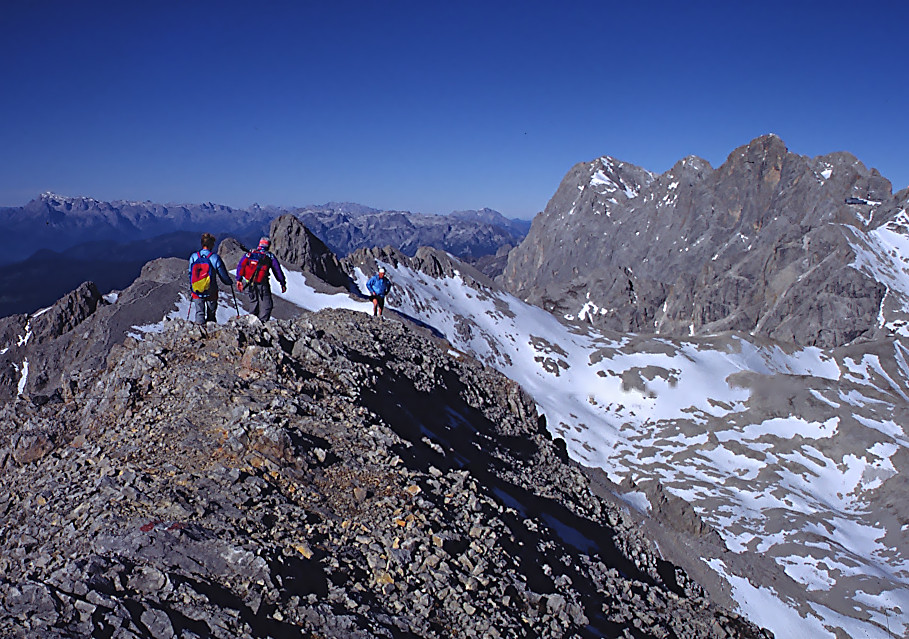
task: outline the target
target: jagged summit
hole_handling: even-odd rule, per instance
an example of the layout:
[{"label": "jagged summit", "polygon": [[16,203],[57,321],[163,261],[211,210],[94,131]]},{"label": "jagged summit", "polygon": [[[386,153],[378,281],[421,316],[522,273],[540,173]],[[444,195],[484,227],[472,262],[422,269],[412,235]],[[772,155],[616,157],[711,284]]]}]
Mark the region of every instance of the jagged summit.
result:
[{"label": "jagged summit", "polygon": [[[883,254],[881,234],[906,203],[893,195],[890,182],[848,154],[837,153],[810,159],[790,152],[778,135],[764,135],[737,149],[716,170],[699,158],[686,158],[658,177],[640,168],[603,158],[571,168],[544,212],[535,219],[528,237],[511,252],[500,282],[512,292],[571,321],[581,321],[601,328],[671,335],[699,335],[731,330],[747,331],[799,344],[834,346],[875,335],[887,282],[852,265],[861,264],[865,253]],[[896,313],[883,323],[902,321]]]}]

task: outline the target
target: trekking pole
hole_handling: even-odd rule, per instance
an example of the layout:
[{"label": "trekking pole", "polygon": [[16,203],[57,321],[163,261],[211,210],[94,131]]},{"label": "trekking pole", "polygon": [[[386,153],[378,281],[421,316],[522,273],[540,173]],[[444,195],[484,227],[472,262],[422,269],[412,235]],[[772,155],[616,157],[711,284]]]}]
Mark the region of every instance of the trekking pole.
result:
[{"label": "trekking pole", "polygon": [[190,315],[192,308],[193,304],[192,303],[192,298],[190,297],[189,302],[190,300],[190,303],[188,307],[187,316],[187,321],[189,321]]},{"label": "trekking pole", "polygon": [[240,313],[238,304],[234,288],[232,284],[231,289],[231,290],[235,305],[235,308],[237,312],[237,316],[240,317]]}]

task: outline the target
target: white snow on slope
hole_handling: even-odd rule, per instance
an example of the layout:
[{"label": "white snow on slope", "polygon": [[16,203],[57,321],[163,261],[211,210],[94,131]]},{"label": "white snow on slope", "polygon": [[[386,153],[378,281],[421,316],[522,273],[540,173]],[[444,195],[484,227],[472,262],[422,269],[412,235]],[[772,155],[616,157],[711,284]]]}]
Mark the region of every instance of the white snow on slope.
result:
[{"label": "white snow on slope", "polygon": [[[909,337],[909,214],[903,209],[893,221],[868,233],[863,233],[849,226],[844,226],[847,238],[856,254],[856,258],[851,266],[887,286],[887,292],[883,301],[879,318],[879,325],[905,337]],[[885,307],[893,317],[889,321],[885,314]]]},{"label": "white snow on slope", "polygon": [[[594,173],[589,182],[589,186],[602,193],[613,193],[617,191],[623,191],[625,195],[628,199],[634,199],[640,195],[640,187],[635,185],[629,185],[624,183],[621,179],[617,182],[607,175],[606,171],[613,172],[615,169],[612,158],[604,157],[599,160],[601,167]],[[622,163],[618,163],[619,168],[623,167]],[[579,189],[583,189],[582,184]]]},{"label": "white snow on slope", "polygon": [[27,358],[22,361],[21,366],[14,364],[14,367],[20,375],[17,386],[17,396],[21,396],[25,391],[27,383],[29,371],[28,359]]},{"label": "white snow on slope", "polygon": [[[906,443],[906,434],[891,420],[874,419],[876,405],[902,399],[899,384],[890,379],[891,396],[885,401],[860,390],[862,384],[873,389],[886,373],[875,357],[842,365],[816,347],[783,351],[779,346],[757,346],[740,338],[681,342],[665,339],[614,338],[572,332],[546,312],[507,295],[475,290],[458,277],[440,280],[386,264],[396,285],[394,307],[439,329],[455,347],[471,353],[523,385],[536,400],[553,433],[565,439],[571,456],[584,464],[603,468],[612,480],[656,478],[670,491],[688,500],[722,535],[731,551],[768,555],[794,580],[822,596],[849,577],[875,591],[860,608],[876,616],[889,607],[909,610],[909,566],[903,557],[894,557],[882,539],[888,532],[873,515],[873,491],[895,472],[891,458]],[[753,592],[743,586],[749,575],[731,575],[740,582],[735,592],[751,593],[739,600],[745,614],[758,615],[780,637],[796,626],[807,636],[834,637],[833,627],[861,628],[862,636],[886,638],[886,630],[818,604],[806,618],[798,615],[784,598],[762,588],[758,605],[751,605]],[[789,375],[794,379],[809,378],[837,390],[812,391],[828,414],[820,420],[796,414],[752,421],[748,412],[754,389],[741,382],[742,375]],[[844,403],[843,395],[860,418],[849,429],[860,428],[868,448],[837,452],[851,440],[832,412]],[[890,631],[899,635],[909,628],[891,614]]]}]

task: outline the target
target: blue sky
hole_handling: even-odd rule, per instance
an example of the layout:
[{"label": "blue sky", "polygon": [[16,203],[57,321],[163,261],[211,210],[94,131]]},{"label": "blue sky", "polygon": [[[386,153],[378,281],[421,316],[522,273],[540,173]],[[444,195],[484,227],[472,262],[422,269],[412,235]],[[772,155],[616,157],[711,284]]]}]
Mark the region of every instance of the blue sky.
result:
[{"label": "blue sky", "polygon": [[896,191],[909,185],[909,2],[577,2],[305,1],[214,2],[196,1],[116,2],[20,0],[0,8],[0,205],[20,205],[44,191],[103,199],[290,205],[351,201],[375,207],[433,213],[488,206],[509,216],[529,218],[542,210],[571,165],[607,154],[661,173],[691,153],[718,167],[732,150],[765,133],[777,133],[794,153],[811,156],[846,150],[890,179]]}]

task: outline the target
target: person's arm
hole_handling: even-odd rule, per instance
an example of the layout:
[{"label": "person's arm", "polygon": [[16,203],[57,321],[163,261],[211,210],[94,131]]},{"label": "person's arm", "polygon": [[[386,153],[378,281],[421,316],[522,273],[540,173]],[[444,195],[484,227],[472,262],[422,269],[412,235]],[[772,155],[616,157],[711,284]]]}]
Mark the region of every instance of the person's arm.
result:
[{"label": "person's arm", "polygon": [[286,284],[286,280],[280,265],[277,259],[272,255],[272,269],[274,273],[276,278],[281,285],[282,293],[286,291],[287,287]]},{"label": "person's arm", "polygon": [[231,286],[232,284],[229,273],[222,259],[217,254],[213,254],[212,259],[215,264],[215,269],[221,282],[227,286]]},{"label": "person's arm", "polygon": [[243,291],[244,286],[242,277],[241,273],[245,263],[247,259],[248,254],[244,254],[237,266],[236,273],[236,286],[239,291]]}]

